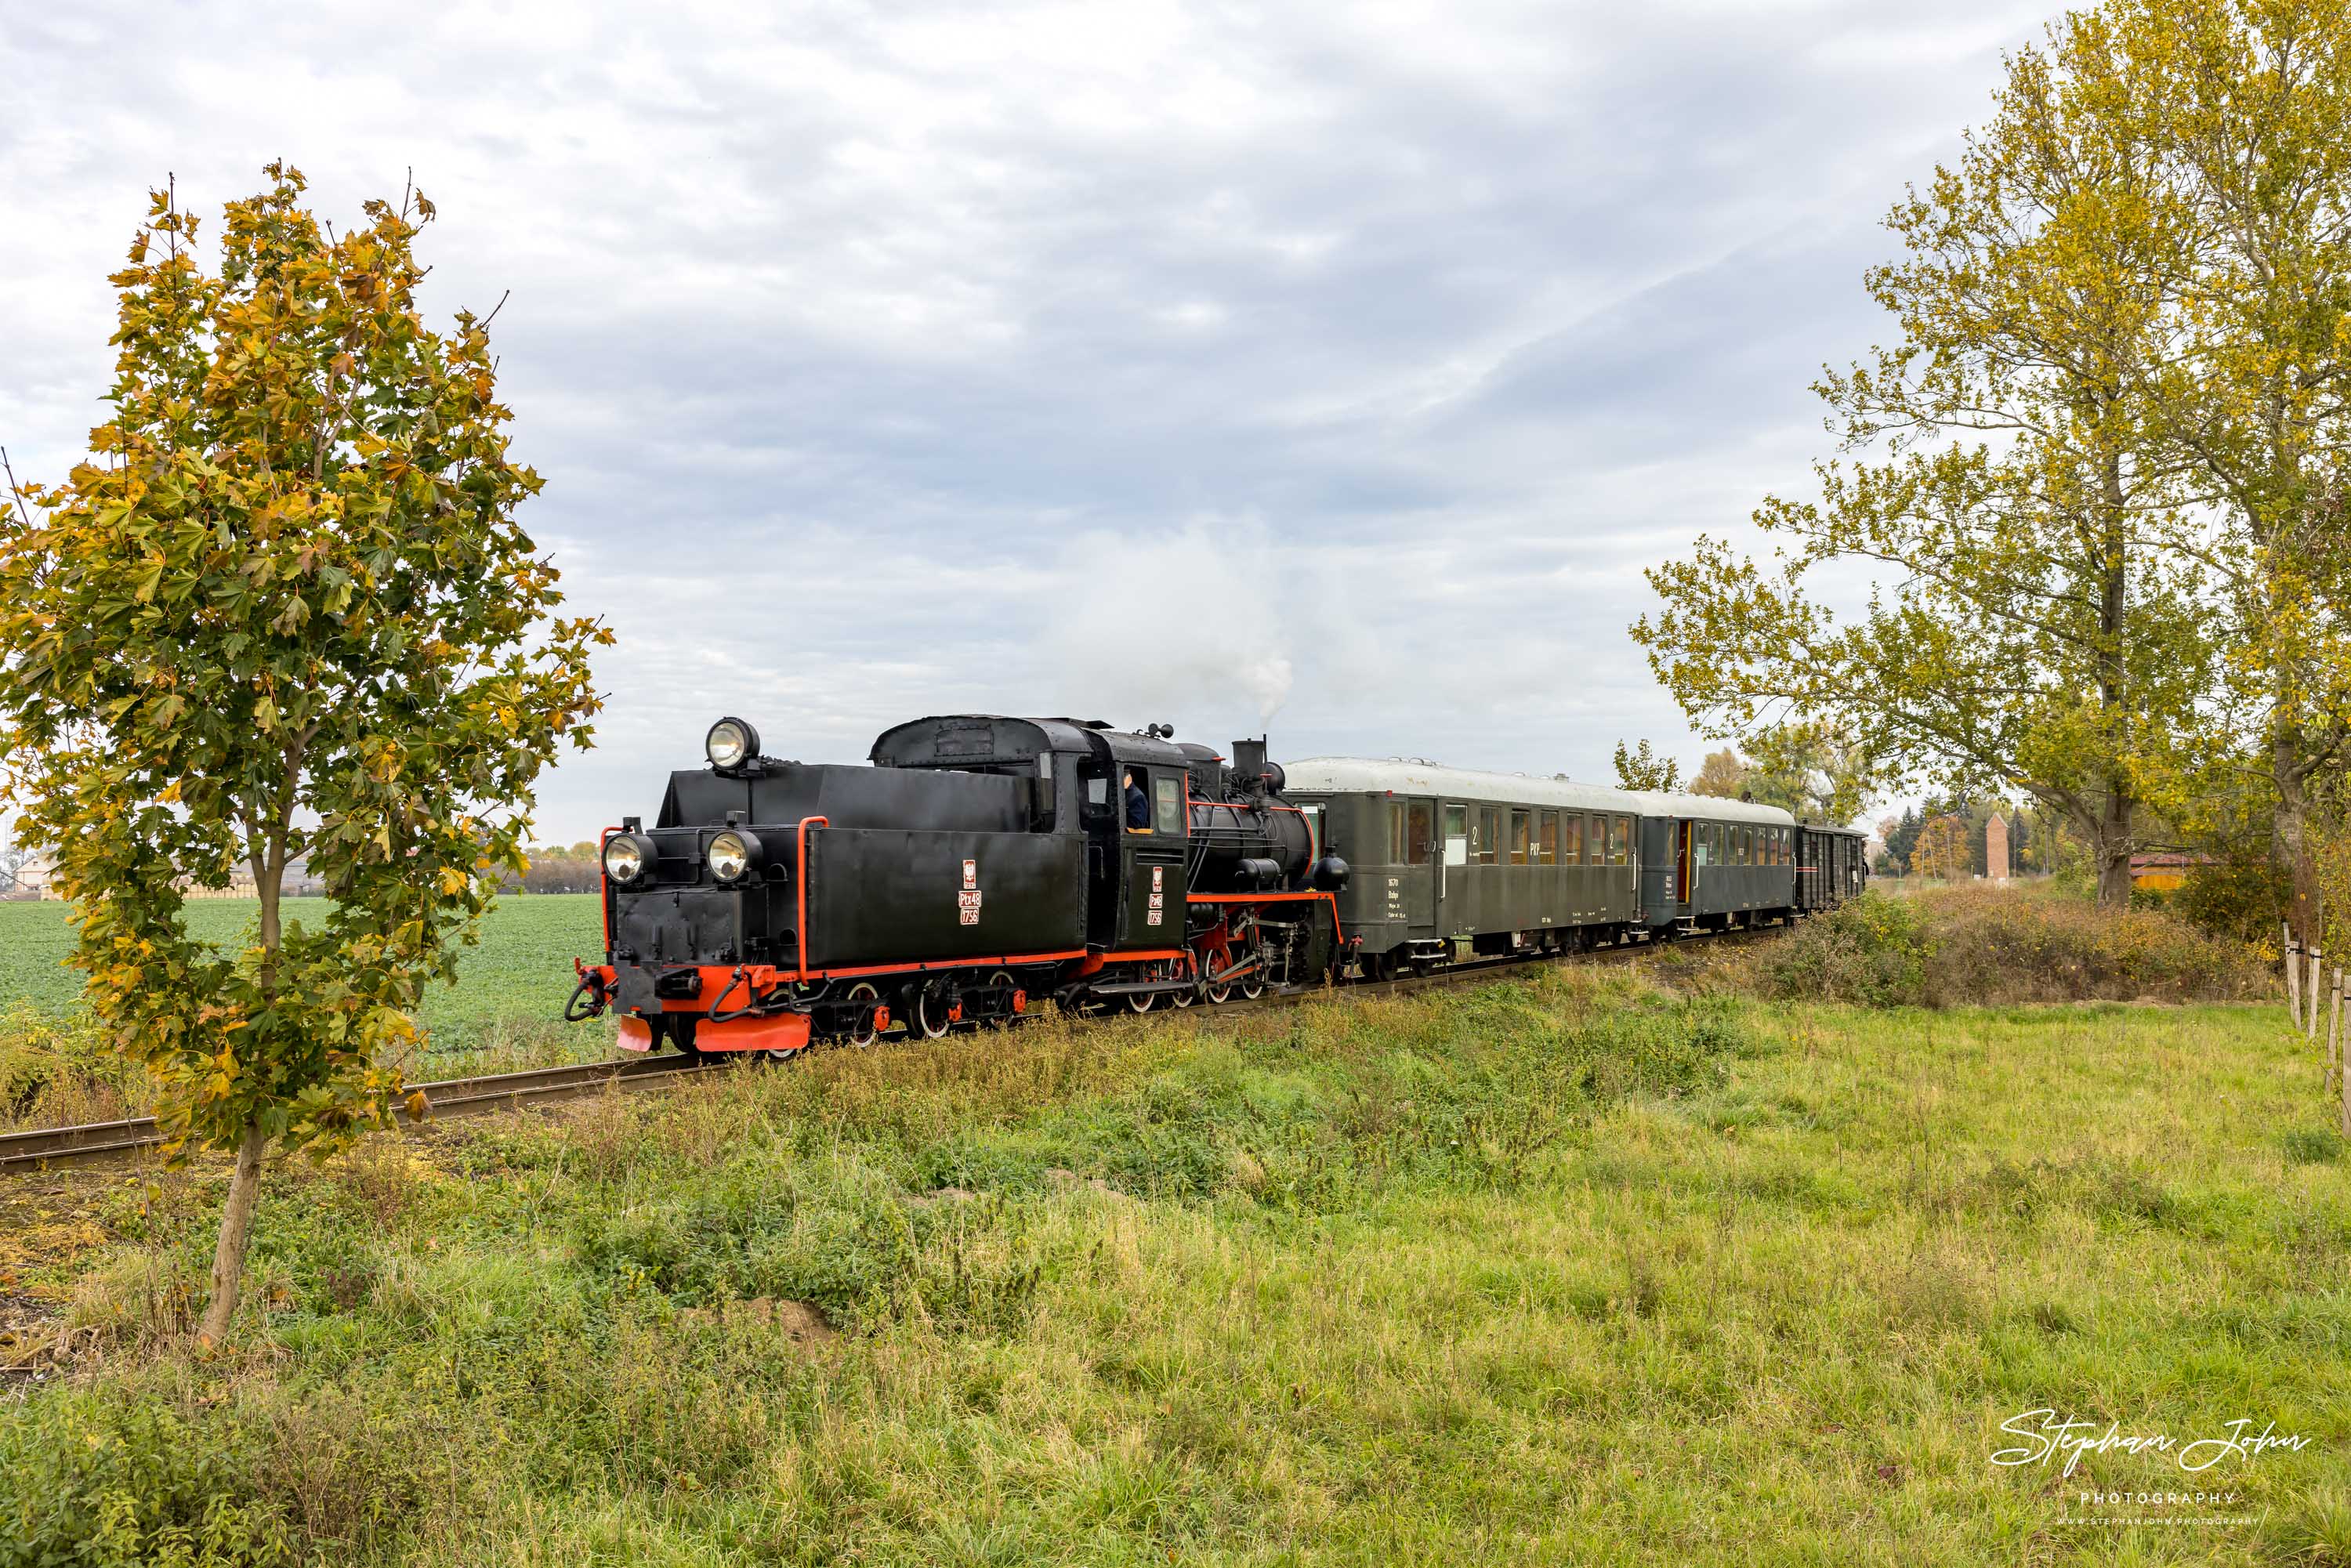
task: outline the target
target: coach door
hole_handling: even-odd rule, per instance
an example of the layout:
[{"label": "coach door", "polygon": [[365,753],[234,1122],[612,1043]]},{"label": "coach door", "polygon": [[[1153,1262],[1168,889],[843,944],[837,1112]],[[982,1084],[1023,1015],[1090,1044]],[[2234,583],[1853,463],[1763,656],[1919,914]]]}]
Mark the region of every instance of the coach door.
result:
[{"label": "coach door", "polygon": [[1432,800],[1390,800],[1390,856],[1388,918],[1405,923],[1417,937],[1434,935],[1437,928],[1439,865],[1437,841],[1437,803]]},{"label": "coach door", "polygon": [[1686,819],[1676,824],[1675,899],[1678,912],[1687,913],[1691,896],[1693,863],[1693,824]]}]

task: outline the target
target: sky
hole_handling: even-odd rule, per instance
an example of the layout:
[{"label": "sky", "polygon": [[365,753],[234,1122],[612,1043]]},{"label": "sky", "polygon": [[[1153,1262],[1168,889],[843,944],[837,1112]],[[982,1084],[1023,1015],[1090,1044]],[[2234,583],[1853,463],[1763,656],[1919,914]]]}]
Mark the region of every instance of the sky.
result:
[{"label": "sky", "polygon": [[2036,39],[2053,7],[1953,0],[1576,4],[1099,5],[260,5],[0,2],[0,435],[21,476],[60,479],[103,414],[115,268],[156,184],[213,217],[283,156],[339,226],[413,177],[440,210],[421,241],[429,316],[506,303],[492,329],[519,455],[547,479],[522,518],[562,570],[571,610],[608,620],[597,745],[541,781],[538,837],[567,842],[645,811],[722,713],[752,718],[770,756],[856,762],[883,727],[930,712],[1008,712],[1173,724],[1182,740],[1270,734],[1273,756],[1387,755],[1611,781],[1614,745],[1647,737],[1693,767],[1704,749],[1625,631],[1652,601],[1641,573],[1705,532],[1738,536],[1765,494],[1802,494],[1831,444],[1811,382],[1886,336],[1861,277],[1890,251],[1882,214],[1987,115],[2003,50]]}]

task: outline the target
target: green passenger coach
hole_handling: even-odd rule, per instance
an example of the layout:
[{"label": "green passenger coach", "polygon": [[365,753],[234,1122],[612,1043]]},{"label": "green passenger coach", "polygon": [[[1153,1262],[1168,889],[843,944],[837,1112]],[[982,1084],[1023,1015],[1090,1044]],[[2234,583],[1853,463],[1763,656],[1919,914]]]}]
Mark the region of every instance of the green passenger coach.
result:
[{"label": "green passenger coach", "polygon": [[1447,768],[1419,761],[1318,758],[1286,764],[1287,797],[1304,810],[1317,844],[1345,859],[1353,874],[1338,899],[1340,920],[1365,976],[1378,977],[1467,956],[1580,948],[1786,919],[1795,908],[1797,824],[1786,811],[1737,800],[1621,789],[1557,779]]}]

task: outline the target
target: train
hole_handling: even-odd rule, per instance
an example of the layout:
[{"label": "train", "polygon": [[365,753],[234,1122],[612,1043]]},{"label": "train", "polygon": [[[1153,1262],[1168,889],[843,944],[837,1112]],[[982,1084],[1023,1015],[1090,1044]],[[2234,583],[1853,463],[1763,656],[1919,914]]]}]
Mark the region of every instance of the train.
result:
[{"label": "train", "polygon": [[882,732],[862,766],[770,758],[748,720],[723,716],[705,733],[705,767],[673,771],[653,822],[629,816],[601,840],[603,956],[578,961],[567,1019],[613,1019],[623,1050],[792,1056],[821,1041],[867,1047],[888,1032],[920,1038],[1016,1022],[1034,1009],[1146,1011],[1257,998],[1266,988],[1374,981],[1514,953],[1570,952],[1798,920],[1858,895],[1866,881],[1862,835],[1749,802],[1400,761],[1328,757],[1274,762],[1264,737],[1215,748],[1175,739],[1172,726],[1122,731],[1101,720],[956,714],[915,719]]}]

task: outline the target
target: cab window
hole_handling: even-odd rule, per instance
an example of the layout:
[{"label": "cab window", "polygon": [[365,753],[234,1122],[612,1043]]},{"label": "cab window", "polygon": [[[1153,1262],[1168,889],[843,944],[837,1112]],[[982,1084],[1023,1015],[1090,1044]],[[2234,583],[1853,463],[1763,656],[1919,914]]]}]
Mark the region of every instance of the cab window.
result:
[{"label": "cab window", "polygon": [[1186,832],[1181,779],[1162,774],[1154,779],[1155,807],[1155,827],[1157,833],[1178,836]]}]

